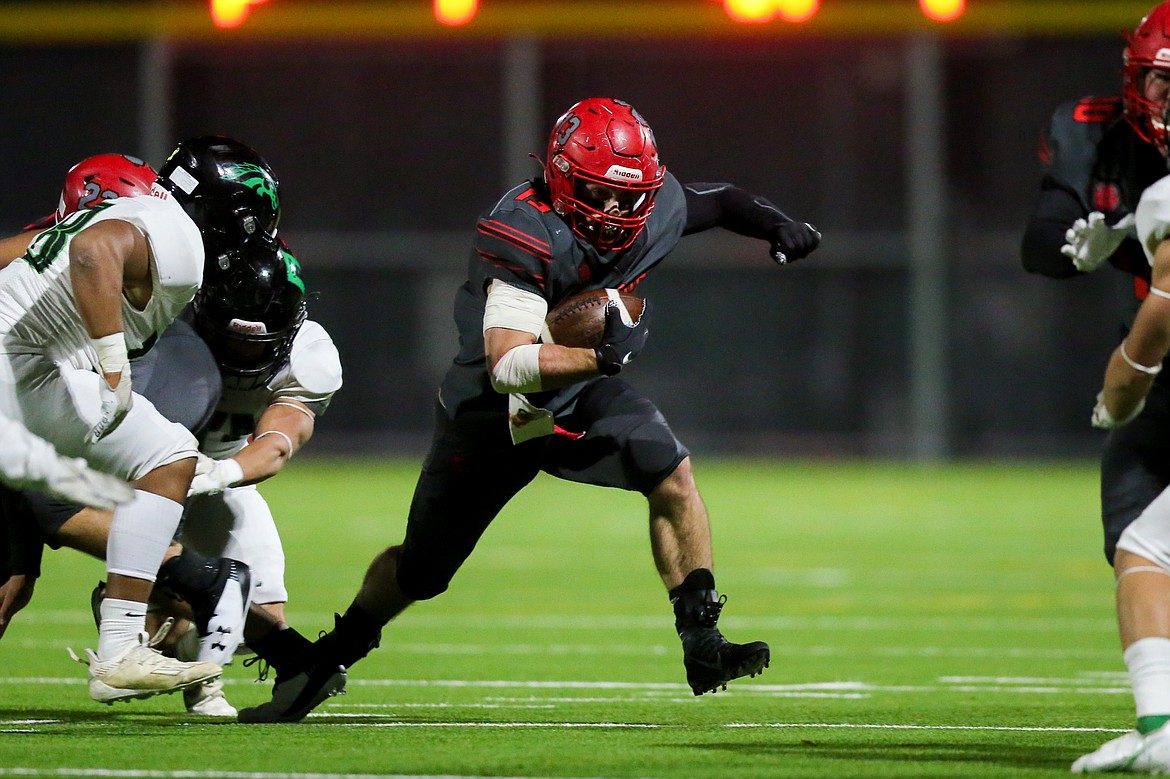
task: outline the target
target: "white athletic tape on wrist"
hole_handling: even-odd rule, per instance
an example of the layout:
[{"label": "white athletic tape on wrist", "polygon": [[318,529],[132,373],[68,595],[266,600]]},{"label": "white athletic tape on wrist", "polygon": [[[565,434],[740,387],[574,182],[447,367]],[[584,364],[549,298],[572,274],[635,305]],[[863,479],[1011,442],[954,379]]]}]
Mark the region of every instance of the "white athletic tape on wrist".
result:
[{"label": "white athletic tape on wrist", "polygon": [[91,343],[97,354],[99,366],[104,373],[121,374],[128,364],[128,353],[123,332],[117,332],[112,334],[91,340]]},{"label": "white athletic tape on wrist", "polygon": [[275,430],[269,430],[259,434],[253,440],[253,442],[257,441],[262,438],[269,435],[277,435],[283,438],[288,445],[288,451],[286,456],[289,460],[293,454],[294,448],[291,437],[282,431],[273,429]]},{"label": "white athletic tape on wrist", "polygon": [[514,347],[504,354],[491,371],[491,381],[494,389],[498,392],[504,394],[537,392],[542,390],[539,359],[541,344],[534,343]]},{"label": "white athletic tape on wrist", "polygon": [[1119,353],[1123,360],[1133,369],[1150,376],[1155,376],[1161,372],[1163,366],[1160,364],[1153,366],[1146,366],[1138,363],[1128,356],[1125,347],[1125,339],[1119,344]]}]

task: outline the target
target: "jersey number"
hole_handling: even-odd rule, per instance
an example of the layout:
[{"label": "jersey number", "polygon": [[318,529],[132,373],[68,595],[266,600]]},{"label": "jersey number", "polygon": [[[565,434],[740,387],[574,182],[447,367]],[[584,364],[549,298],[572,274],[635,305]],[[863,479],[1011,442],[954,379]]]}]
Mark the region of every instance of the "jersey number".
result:
[{"label": "jersey number", "polygon": [[1098,123],[1110,121],[1118,115],[1119,107],[1115,99],[1098,99],[1088,98],[1080,101],[1075,107],[1073,117],[1077,123]]},{"label": "jersey number", "polygon": [[29,246],[23,258],[37,273],[43,273],[57,258],[71,236],[79,232],[102,210],[112,203],[103,203],[73,213],[36,237]]},{"label": "jersey number", "polygon": [[247,436],[254,431],[255,423],[253,416],[249,414],[215,411],[206,429],[224,432],[221,440],[226,441],[238,440]]}]

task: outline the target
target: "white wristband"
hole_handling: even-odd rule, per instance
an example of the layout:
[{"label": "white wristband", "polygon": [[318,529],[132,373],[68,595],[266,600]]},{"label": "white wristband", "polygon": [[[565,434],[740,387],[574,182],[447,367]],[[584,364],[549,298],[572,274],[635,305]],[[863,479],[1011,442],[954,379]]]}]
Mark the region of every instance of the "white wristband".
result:
[{"label": "white wristband", "polygon": [[294,450],[293,443],[290,436],[279,430],[273,430],[266,431],[254,437],[253,442],[258,441],[259,439],[269,435],[277,435],[283,438],[286,442],[288,446],[288,451],[286,455],[286,459],[291,459]]},{"label": "white wristband", "polygon": [[91,340],[91,343],[97,354],[99,366],[103,373],[121,374],[128,364],[128,353],[123,332],[117,332],[112,334]]},{"label": "white wristband", "polygon": [[490,373],[490,378],[493,388],[502,394],[537,392],[542,390],[542,382],[539,358],[541,344],[534,343],[515,346],[502,356]]},{"label": "white wristband", "polygon": [[1119,353],[1123,360],[1133,369],[1150,376],[1157,376],[1161,371],[1163,366],[1160,364],[1153,366],[1147,366],[1139,364],[1129,357],[1125,349],[1125,341],[1123,340],[1119,346]]}]

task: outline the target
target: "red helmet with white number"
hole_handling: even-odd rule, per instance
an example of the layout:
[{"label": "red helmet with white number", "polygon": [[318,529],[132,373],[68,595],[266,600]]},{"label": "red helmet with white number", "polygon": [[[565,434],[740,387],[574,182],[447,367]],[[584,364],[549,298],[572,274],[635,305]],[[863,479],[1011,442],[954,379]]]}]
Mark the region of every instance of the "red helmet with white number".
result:
[{"label": "red helmet with white number", "polygon": [[66,177],[56,215],[57,221],[74,212],[108,200],[149,194],[151,187],[158,175],[151,166],[139,159],[123,154],[101,154],[86,158],[72,167]]},{"label": "red helmet with white number", "polygon": [[66,176],[56,212],[26,226],[23,230],[43,230],[52,226],[74,212],[120,197],[131,197],[149,194],[157,175],[151,166],[134,157],[120,154],[99,154],[87,158],[72,166]]},{"label": "red helmet with white number", "polygon": [[1166,154],[1166,129],[1163,116],[1166,109],[1166,102],[1147,99],[1145,92],[1145,79],[1150,69],[1155,68],[1170,71],[1170,2],[1163,2],[1150,11],[1129,37],[1124,56],[1124,87],[1123,100],[1126,119],[1141,138],[1155,145]]},{"label": "red helmet with white number", "polygon": [[554,211],[565,219],[575,233],[602,251],[621,250],[629,247],[644,227],[653,208],[655,196],[664,179],[666,169],[659,161],[654,135],[648,124],[628,103],[613,98],[590,98],[577,103],[558,119],[550,136],[545,172]]}]

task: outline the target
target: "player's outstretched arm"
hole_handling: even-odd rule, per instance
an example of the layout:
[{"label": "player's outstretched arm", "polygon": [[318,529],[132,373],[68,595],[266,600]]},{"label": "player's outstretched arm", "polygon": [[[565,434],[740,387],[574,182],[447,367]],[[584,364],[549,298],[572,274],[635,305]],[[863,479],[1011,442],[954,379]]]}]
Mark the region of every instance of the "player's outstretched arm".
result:
[{"label": "player's outstretched arm", "polygon": [[770,255],[777,264],[787,264],[806,257],[818,247],[822,235],[812,224],[793,219],[765,198],[728,183],[691,183],[684,187],[687,209],[687,219],[683,234],[691,234],[718,226],[746,236],[768,241]]},{"label": "player's outstretched arm", "polygon": [[230,487],[258,483],[274,476],[286,465],[291,458],[313,435],[315,415],[305,404],[293,399],[281,398],[271,404],[259,421],[250,443],[233,457],[217,460],[201,454],[189,494],[214,494]]}]

